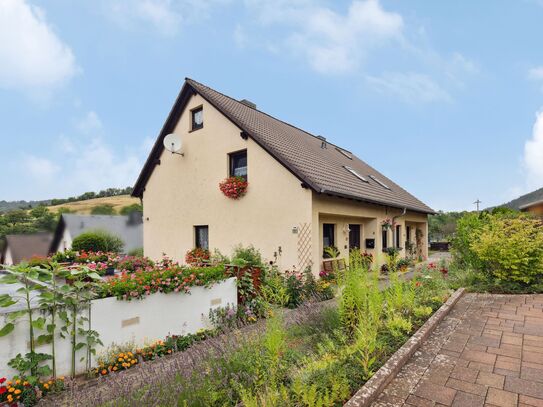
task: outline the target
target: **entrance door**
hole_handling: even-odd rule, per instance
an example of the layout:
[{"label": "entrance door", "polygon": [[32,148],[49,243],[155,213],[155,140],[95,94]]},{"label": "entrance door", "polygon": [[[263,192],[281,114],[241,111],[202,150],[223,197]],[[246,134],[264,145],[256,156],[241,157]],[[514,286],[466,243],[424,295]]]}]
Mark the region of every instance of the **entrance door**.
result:
[{"label": "entrance door", "polygon": [[357,224],[349,224],[349,248],[352,249],[360,249],[361,247],[361,225]]}]

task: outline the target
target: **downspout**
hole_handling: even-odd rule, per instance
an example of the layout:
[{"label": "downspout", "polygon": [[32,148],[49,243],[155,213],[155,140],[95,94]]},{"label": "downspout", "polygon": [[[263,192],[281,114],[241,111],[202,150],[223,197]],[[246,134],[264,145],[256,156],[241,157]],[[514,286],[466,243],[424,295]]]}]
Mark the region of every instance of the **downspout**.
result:
[{"label": "downspout", "polygon": [[393,240],[392,244],[394,245],[396,242],[396,238],[395,234],[396,234],[395,220],[406,215],[407,209],[408,208],[404,207],[402,213],[393,217],[392,218],[392,227],[393,229],[392,234]]}]

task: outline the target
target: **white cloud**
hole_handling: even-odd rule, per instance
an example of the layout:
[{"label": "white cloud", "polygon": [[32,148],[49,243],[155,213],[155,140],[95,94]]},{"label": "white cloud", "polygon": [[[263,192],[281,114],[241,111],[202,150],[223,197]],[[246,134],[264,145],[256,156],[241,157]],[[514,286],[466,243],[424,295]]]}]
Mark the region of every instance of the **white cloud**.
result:
[{"label": "white cloud", "polygon": [[109,0],[104,2],[107,15],[114,21],[124,28],[136,29],[140,27],[142,23],[148,25],[154,30],[165,36],[173,36],[177,34],[185,23],[204,18],[207,18],[212,9],[216,5],[228,2],[230,0],[116,0]]},{"label": "white cloud", "polygon": [[71,78],[78,70],[73,53],[69,47],[61,41],[47,22],[43,9],[28,4],[23,0],[0,0],[0,62],[0,87],[28,91],[34,93],[49,89],[62,83]]},{"label": "white cloud", "polygon": [[81,133],[88,134],[94,132],[99,132],[102,128],[102,123],[96,112],[92,111],[88,111],[86,115],[77,122],[76,126]]},{"label": "white cloud", "polygon": [[284,40],[284,47],[296,54],[303,56],[315,71],[323,73],[342,73],[351,72],[357,69],[371,49],[386,42],[396,39],[400,39],[403,27],[403,20],[401,14],[385,11],[378,0],[354,0],[350,5],[346,13],[342,14],[323,6],[318,6],[306,1],[282,2],[258,1],[247,1],[249,7],[263,24],[278,24],[290,26],[292,31]]},{"label": "white cloud", "polygon": [[529,189],[538,188],[543,186],[543,110],[540,110],[536,115],[536,120],[533,127],[532,136],[525,144],[524,151],[523,164],[527,174],[527,182]]},{"label": "white cloud", "polygon": [[529,70],[528,72],[528,76],[530,79],[537,80],[543,80],[543,66],[537,66],[539,67],[534,67]]},{"label": "white cloud", "polygon": [[94,111],[89,111],[82,120],[74,123],[74,130],[70,136],[60,135],[57,141],[58,149],[47,157],[27,154],[19,158],[15,170],[22,181],[21,184],[30,186],[28,190],[24,193],[27,198],[40,198],[63,197],[81,193],[87,191],[95,191],[109,187],[125,187],[134,183],[153,142],[149,137],[145,138],[141,143],[118,149],[106,141],[105,133],[107,133],[99,117]]},{"label": "white cloud", "polygon": [[41,183],[47,183],[51,181],[55,175],[59,172],[60,168],[57,164],[45,158],[39,157],[29,154],[28,154],[23,157],[22,163],[28,174],[37,181]]},{"label": "white cloud", "polygon": [[369,84],[376,89],[381,92],[391,93],[410,103],[422,102],[427,103],[441,101],[451,101],[451,98],[447,91],[441,87],[428,76],[416,73],[386,73],[381,76],[367,76],[366,78]]}]

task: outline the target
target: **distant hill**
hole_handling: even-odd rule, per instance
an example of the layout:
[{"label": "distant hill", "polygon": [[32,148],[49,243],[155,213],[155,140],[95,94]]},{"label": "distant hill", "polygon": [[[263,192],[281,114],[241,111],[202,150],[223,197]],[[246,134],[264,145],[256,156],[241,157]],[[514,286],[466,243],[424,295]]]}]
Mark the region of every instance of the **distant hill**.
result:
[{"label": "distant hill", "polygon": [[37,206],[44,205],[50,205],[51,200],[27,201],[23,200],[17,201],[12,201],[0,200],[0,212],[5,212],[17,209],[29,209]]},{"label": "distant hill", "polygon": [[543,201],[543,188],[539,189],[519,197],[505,204],[501,205],[512,209],[518,210],[522,207],[528,204],[539,201]]},{"label": "distant hill", "polygon": [[10,211],[16,209],[30,209],[41,205],[50,206],[50,205],[54,206],[99,198],[120,196],[125,195],[129,196],[132,191],[132,187],[128,187],[124,188],[110,188],[96,192],[86,192],[78,196],[66,198],[55,198],[44,200],[27,201],[23,200],[17,201],[8,201],[4,200],[0,201],[0,213]]},{"label": "distant hill", "polygon": [[116,212],[118,213],[121,208],[133,204],[139,204],[140,202],[139,198],[135,198],[128,195],[121,195],[117,196],[105,197],[85,200],[81,201],[71,202],[59,205],[49,206],[49,210],[53,213],[57,213],[59,210],[66,209],[71,212],[79,214],[89,214],[95,206],[107,204],[108,205],[112,205]]}]

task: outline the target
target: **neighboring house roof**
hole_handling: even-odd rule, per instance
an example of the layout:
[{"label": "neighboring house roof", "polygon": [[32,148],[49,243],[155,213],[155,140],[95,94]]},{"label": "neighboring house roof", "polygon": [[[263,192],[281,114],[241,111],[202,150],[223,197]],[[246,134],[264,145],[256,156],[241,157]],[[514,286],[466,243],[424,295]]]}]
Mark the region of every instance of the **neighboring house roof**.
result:
[{"label": "neighboring house roof", "polygon": [[9,248],[12,258],[14,264],[17,264],[24,260],[30,260],[33,256],[44,257],[49,254],[49,250],[53,235],[48,232],[41,232],[39,233],[31,234],[9,235],[5,235],[6,242],[3,251],[3,257]]},{"label": "neighboring house roof", "polygon": [[[323,139],[273,117],[237,100],[227,96],[187,77],[185,83],[169,115],[134,187],[133,196],[142,197],[145,186],[163,150],[163,138],[173,131],[188,101],[193,94],[198,93],[239,128],[242,132],[241,137],[250,137],[300,180],[303,186],[311,188],[315,192],[389,206],[409,209],[425,213],[435,213],[432,209],[376,170],[346,150],[342,149],[327,141],[327,148],[322,148]],[[369,181],[365,183],[343,167],[350,167]]]},{"label": "neighboring house roof", "polygon": [[62,214],[56,229],[51,246],[51,252],[57,252],[65,230],[69,231],[72,240],[81,234],[88,231],[95,230],[104,230],[117,236],[123,240],[124,244],[123,252],[126,252],[143,247],[143,226],[141,212],[135,212],[129,216],[113,215],[92,215]]},{"label": "neighboring house roof", "polygon": [[543,188],[534,191],[527,194],[521,196],[503,205],[503,206],[511,208],[511,209],[520,210],[526,209],[533,206],[543,203]]}]

